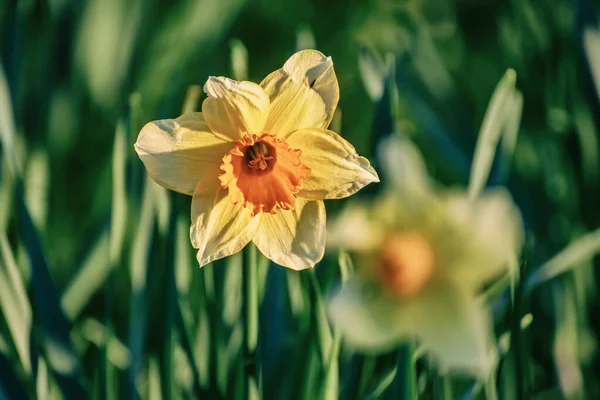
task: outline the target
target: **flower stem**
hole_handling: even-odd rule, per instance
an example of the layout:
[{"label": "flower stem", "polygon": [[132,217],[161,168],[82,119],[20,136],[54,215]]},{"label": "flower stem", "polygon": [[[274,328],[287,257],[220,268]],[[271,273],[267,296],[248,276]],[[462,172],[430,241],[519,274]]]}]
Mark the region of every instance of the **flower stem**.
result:
[{"label": "flower stem", "polygon": [[257,352],[258,332],[258,308],[257,261],[256,249],[254,245],[248,244],[243,251],[242,281],[243,299],[243,337],[244,389],[244,398],[253,400],[260,398],[259,393],[259,373]]},{"label": "flower stem", "polygon": [[413,356],[415,344],[411,342],[402,345],[398,351],[398,367],[397,374],[398,384],[400,388],[400,393],[398,398],[404,400],[412,400],[416,399],[416,381],[415,366],[413,360]]}]

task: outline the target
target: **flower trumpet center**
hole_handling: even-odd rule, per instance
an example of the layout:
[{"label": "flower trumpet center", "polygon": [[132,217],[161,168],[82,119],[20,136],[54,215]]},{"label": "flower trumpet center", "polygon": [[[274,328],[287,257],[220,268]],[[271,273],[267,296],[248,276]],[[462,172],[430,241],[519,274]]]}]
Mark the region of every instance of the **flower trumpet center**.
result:
[{"label": "flower trumpet center", "polygon": [[269,156],[269,146],[264,142],[262,141],[248,147],[246,151],[246,157],[248,160],[248,165],[251,169],[255,170],[259,170],[263,171],[267,169],[268,165],[267,161],[273,160],[275,158],[273,156]]},{"label": "flower trumpet center", "polygon": [[259,135],[248,135],[236,141],[233,148],[223,157],[221,167],[222,173],[219,177],[222,187],[227,190],[234,204],[240,203],[252,210],[253,214],[264,212],[275,214],[278,208],[285,209],[294,209],[296,196],[301,187],[303,181],[309,177],[311,171],[309,167],[302,163],[301,150],[289,148],[288,144],[283,140],[267,133]]},{"label": "flower trumpet center", "polygon": [[375,273],[378,280],[383,287],[394,295],[400,297],[410,297],[416,295],[427,283],[433,274],[435,262],[433,249],[429,241],[421,235],[416,233],[409,233],[405,234],[396,234],[388,237],[383,246],[381,257],[377,266]]}]

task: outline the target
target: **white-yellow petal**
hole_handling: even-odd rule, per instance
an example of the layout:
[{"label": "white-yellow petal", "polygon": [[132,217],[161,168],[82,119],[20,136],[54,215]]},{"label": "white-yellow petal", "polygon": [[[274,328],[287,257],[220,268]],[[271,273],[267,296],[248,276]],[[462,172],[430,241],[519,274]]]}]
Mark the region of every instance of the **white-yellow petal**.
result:
[{"label": "white-yellow petal", "polygon": [[524,238],[522,220],[519,211],[508,192],[503,189],[495,189],[486,191],[471,202],[465,193],[454,193],[448,196],[447,203],[448,218],[453,222],[455,229],[463,234],[467,242],[462,244],[462,255],[456,261],[455,273],[459,281],[468,283],[476,288],[508,271],[513,260],[518,258]]},{"label": "white-yellow petal", "polygon": [[289,58],[282,68],[270,74],[260,83],[271,99],[271,107],[268,119],[264,131],[277,135],[284,135],[301,128],[325,128],[329,126],[339,99],[339,87],[331,58],[315,50],[301,50]]},{"label": "white-yellow petal", "polygon": [[263,130],[269,111],[270,100],[268,96],[260,86],[254,83],[246,81],[237,81],[223,77],[210,77],[204,86],[204,90],[209,97],[202,103],[202,110],[208,125],[212,131],[230,140],[236,140],[247,134],[260,134]]},{"label": "white-yellow petal", "polygon": [[392,136],[381,141],[378,147],[378,153],[380,157],[382,169],[387,179],[387,183],[394,193],[403,199],[403,203],[414,203],[413,207],[418,207],[424,197],[428,197],[433,195],[433,186],[428,174],[426,166],[421,154],[417,147],[408,139],[393,134]]},{"label": "white-yellow petal", "polygon": [[263,213],[260,227],[253,241],[259,250],[267,257],[279,265],[296,270],[300,270],[312,267],[323,258],[325,247],[325,234],[326,214],[325,207],[322,201],[309,201],[297,199],[295,208],[291,210],[278,210],[276,214]]},{"label": "white-yellow petal", "polygon": [[402,306],[385,296],[375,288],[365,285],[357,278],[351,278],[341,288],[330,297],[328,305],[328,314],[335,327],[339,330],[344,341],[356,350],[367,353],[379,353],[393,350],[403,340],[413,338],[414,326],[410,312],[410,308]]},{"label": "white-yellow petal", "polygon": [[412,311],[415,324],[417,337],[422,344],[439,363],[442,368],[482,376],[488,373],[496,361],[496,354],[492,345],[492,330],[490,318],[482,304],[477,301],[473,294],[466,292],[463,287],[449,280],[438,279],[430,283],[419,296],[411,302]]},{"label": "white-yellow petal", "polygon": [[232,144],[218,137],[208,128],[201,113],[189,113],[174,119],[157,120],[146,124],[142,129],[134,146],[137,153],[144,164],[149,174],[156,182],[165,187],[185,194],[192,195],[199,180],[208,175],[217,174],[222,157],[231,149]]},{"label": "white-yellow petal", "polygon": [[192,223],[190,230],[190,236],[193,247],[198,249],[197,257],[199,264],[203,266],[212,261],[237,253],[252,240],[260,223],[261,215],[252,216],[251,211],[239,204],[234,205],[224,190],[220,190],[216,196],[208,196],[201,194],[203,188],[199,187],[193,198],[191,211]]},{"label": "white-yellow petal", "polygon": [[301,159],[304,164],[311,168],[311,173],[308,179],[304,181],[298,197],[315,200],[319,199],[336,199],[348,197],[370,183],[379,181],[378,175],[367,159],[359,155],[351,144],[336,133],[325,129],[314,129],[302,129],[291,133],[286,139],[291,148],[299,148],[302,152]]},{"label": "white-yellow petal", "polygon": [[349,251],[368,252],[375,251],[382,243],[387,233],[384,228],[375,222],[369,214],[366,204],[358,203],[349,203],[339,214],[339,215],[327,224],[327,246],[330,248],[342,248]]}]

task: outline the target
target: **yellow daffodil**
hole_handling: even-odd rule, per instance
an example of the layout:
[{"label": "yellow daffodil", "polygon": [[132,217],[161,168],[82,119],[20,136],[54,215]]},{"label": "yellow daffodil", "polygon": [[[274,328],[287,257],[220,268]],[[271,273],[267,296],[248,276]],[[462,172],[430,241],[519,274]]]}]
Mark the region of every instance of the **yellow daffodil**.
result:
[{"label": "yellow daffodil", "polygon": [[282,68],[269,75],[259,84],[220,77],[210,77],[204,87],[207,96],[202,105],[202,111],[183,115],[176,119],[152,121],[141,130],[135,148],[152,178],[167,188],[193,196],[192,209],[191,242],[198,251],[197,258],[201,266],[220,258],[236,253],[252,241],[264,255],[280,265],[298,270],[314,266],[323,256],[325,244],[325,209],[323,200],[347,197],[378,178],[367,159],[358,155],[352,145],[336,133],[326,129],[330,123],[339,99],[339,89],[331,58],[315,50],[304,50],[293,55]]},{"label": "yellow daffodil", "polygon": [[370,203],[350,205],[330,228],[329,241],[332,246],[344,248],[354,254],[358,267],[356,275],[346,282],[330,299],[329,310],[331,318],[349,344],[365,352],[379,352],[393,349],[399,342],[416,338],[443,367],[466,372],[485,373],[495,362],[491,325],[485,306],[477,296],[482,286],[506,272],[520,250],[523,238],[520,213],[505,190],[499,189],[491,190],[470,201],[465,192],[457,190],[438,191],[428,179],[423,162],[416,148],[407,141],[397,138],[382,145],[382,158],[392,189]]}]

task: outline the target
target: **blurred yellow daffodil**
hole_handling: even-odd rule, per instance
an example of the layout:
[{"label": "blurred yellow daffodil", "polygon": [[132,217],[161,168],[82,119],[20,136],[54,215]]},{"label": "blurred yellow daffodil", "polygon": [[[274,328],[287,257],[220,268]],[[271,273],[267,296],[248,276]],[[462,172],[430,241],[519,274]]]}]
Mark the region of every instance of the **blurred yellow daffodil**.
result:
[{"label": "blurred yellow daffodil", "polygon": [[325,208],[323,200],[347,197],[378,178],[367,159],[358,155],[352,145],[336,133],[326,129],[330,123],[339,99],[339,89],[331,58],[315,50],[304,50],[293,55],[282,68],[268,75],[259,85],[248,81],[237,81],[223,77],[210,77],[204,87],[207,96],[202,105],[202,111],[185,114],[176,119],[153,121],[143,127],[134,147],[153,180],[168,188],[192,196],[191,243],[198,249],[197,258],[201,266],[215,260],[238,252],[251,240],[264,255],[280,265],[297,270],[313,267],[323,256],[325,244]]},{"label": "blurred yellow daffodil", "polygon": [[407,139],[393,138],[381,146],[383,167],[390,179],[390,190],[368,204],[351,204],[330,227],[328,241],[331,246],[344,248],[355,254],[358,270],[330,299],[329,308],[330,316],[348,343],[359,350],[376,353],[391,350],[404,340],[417,339],[442,368],[472,373],[486,373],[496,360],[492,339],[491,321],[478,295],[483,286],[504,273],[513,265],[522,245],[523,235],[520,213],[505,190],[496,189],[485,192],[476,199],[470,200],[465,192],[457,190],[438,190],[429,179],[422,159],[417,149]]}]

